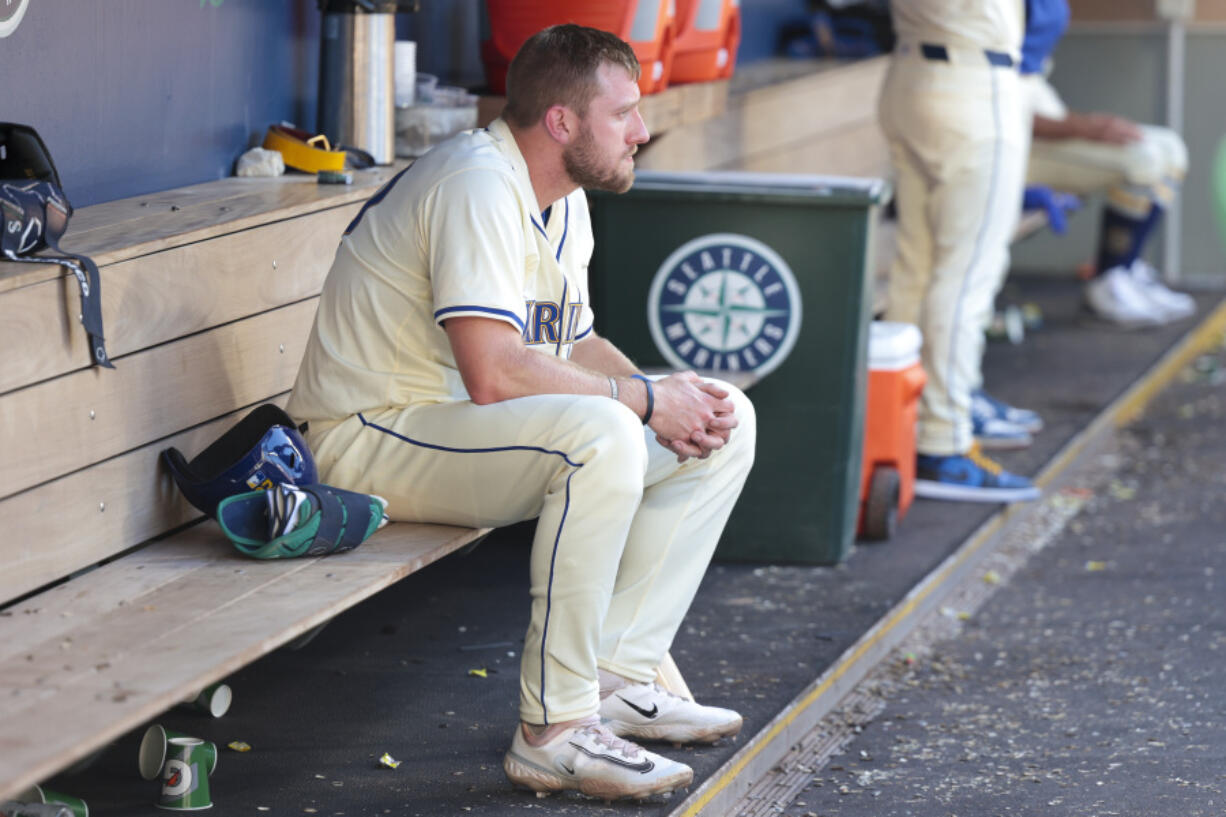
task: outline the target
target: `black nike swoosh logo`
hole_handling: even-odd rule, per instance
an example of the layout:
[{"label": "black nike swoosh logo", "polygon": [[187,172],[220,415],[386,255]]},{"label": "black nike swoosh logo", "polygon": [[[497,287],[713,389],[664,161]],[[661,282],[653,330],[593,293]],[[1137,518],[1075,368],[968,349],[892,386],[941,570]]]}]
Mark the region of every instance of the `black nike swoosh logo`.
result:
[{"label": "black nike swoosh logo", "polygon": [[623,697],[619,695],[617,697],[642,716],[648,719],[654,719],[658,714],[658,705],[653,703],[652,709],[648,710],[644,709],[627,700]]},{"label": "black nike swoosh logo", "polygon": [[615,756],[596,753],[589,750],[584,747],[572,742],[571,745],[591,758],[606,761],[638,773],[645,774],[651,772],[654,768],[654,764],[650,759],[644,758],[640,763],[632,763]]},{"label": "black nike swoosh logo", "polygon": [[558,761],[560,767],[570,775],[575,775],[575,770],[563,762],[562,761]]}]

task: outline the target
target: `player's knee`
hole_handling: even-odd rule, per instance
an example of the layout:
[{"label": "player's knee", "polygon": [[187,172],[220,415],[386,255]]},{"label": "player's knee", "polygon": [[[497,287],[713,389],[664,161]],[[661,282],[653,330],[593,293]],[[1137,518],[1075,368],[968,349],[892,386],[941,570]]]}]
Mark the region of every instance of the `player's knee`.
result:
[{"label": "player's knee", "polygon": [[739,423],[732,432],[727,443],[724,447],[722,456],[739,460],[745,470],[752,466],[756,444],[756,413],[752,401],[737,387],[719,380],[720,386],[729,392],[729,399],[734,405],[734,415]]},{"label": "player's knee", "polygon": [[576,409],[582,414],[580,433],[584,439],[585,458],[589,460],[599,460],[616,479],[623,479],[637,490],[642,490],[642,479],[647,467],[646,437],[641,420],[630,408],[617,401],[605,398],[583,398]]}]

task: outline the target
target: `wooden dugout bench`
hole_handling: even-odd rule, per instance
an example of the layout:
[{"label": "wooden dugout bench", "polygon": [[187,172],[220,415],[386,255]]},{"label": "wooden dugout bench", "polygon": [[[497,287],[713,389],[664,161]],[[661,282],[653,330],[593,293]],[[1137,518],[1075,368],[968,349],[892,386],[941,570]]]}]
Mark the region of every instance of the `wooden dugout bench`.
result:
[{"label": "wooden dugout bench", "polygon": [[0,343],[7,353],[0,374],[0,530],[0,801],[40,781],[212,683],[431,562],[472,542],[485,531],[430,525],[390,524],[349,555],[264,562],[240,556],[212,522],[190,525],[200,518],[159,465],[158,452],[171,444],[194,456],[260,402],[283,404],[298,368],[322,283],[344,227],[395,168],[359,174],[353,187],[317,185],[313,177],[295,174],[277,179],[230,179],[81,209],[73,218],[63,246],[94,258],[101,270],[105,334],[115,370],[90,369],[83,329],[77,324],[76,282],[55,266],[0,263]]},{"label": "wooden dugout bench", "polygon": [[[78,313],[77,283],[58,266],[0,262],[0,516],[0,788],[0,800],[15,796],[215,682],[424,566],[479,539],[487,530],[399,523],[385,527],[354,551],[331,557],[260,561],[240,556],[215,525],[187,503],[159,462],[159,452],[170,445],[193,457],[261,402],[285,403],[304,350],[319,293],[342,232],[371,195],[405,165],[356,172],[352,186],[317,185],[314,176],[292,173],[276,179],[228,179],[82,208],[72,217],[63,248],[91,256],[100,267],[105,338],[115,370],[92,368]],[[710,115],[723,105],[723,85],[659,94],[644,105],[648,116],[668,126]],[[675,692],[688,693],[669,658],[660,679]]]}]

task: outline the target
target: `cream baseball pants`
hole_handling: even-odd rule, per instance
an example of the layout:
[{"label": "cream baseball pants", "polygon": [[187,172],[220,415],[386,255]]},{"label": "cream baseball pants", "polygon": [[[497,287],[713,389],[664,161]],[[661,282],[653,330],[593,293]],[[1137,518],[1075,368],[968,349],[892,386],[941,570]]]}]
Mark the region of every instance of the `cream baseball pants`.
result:
[{"label": "cream baseball pants", "polygon": [[628,407],[602,396],[539,395],[485,405],[464,401],[375,411],[354,416],[309,439],[324,483],[385,497],[392,520],[492,528],[539,517],[530,559],[531,615],[522,658],[520,716],[528,724],[556,723],[590,716],[599,710],[597,666],[634,680],[651,681],[694,596],[753,461],[756,430],[752,404],[736,388],[721,384],[731,392],[740,424],[727,445],[704,460],[692,459],[680,465]]},{"label": "cream baseball pants", "polygon": [[961,51],[952,62],[925,59],[916,48],[893,55],[879,102],[879,117],[888,140],[895,170],[898,219],[897,256],[889,272],[887,319],[917,324],[923,333],[922,362],[929,379],[920,399],[917,450],[927,455],[965,454],[972,444],[971,392],[980,386],[984,328],[990,318],[993,300],[1007,269],[1010,244],[1020,212],[1030,126],[1020,93],[1020,78],[1014,68],[990,65],[984,55]]}]

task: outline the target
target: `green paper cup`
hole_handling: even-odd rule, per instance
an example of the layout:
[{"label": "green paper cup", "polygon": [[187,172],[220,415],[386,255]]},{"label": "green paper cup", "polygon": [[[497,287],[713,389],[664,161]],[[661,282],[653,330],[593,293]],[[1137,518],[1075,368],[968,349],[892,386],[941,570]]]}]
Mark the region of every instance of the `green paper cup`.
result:
[{"label": "green paper cup", "polygon": [[206,756],[204,749],[206,742],[198,738],[186,737],[173,737],[168,740],[168,757],[162,771],[162,788],[157,807],[168,810],[185,811],[204,810],[212,807],[209,789]]},{"label": "green paper cup", "polygon": [[182,704],[183,707],[206,713],[215,718],[221,718],[228,710],[232,700],[232,692],[230,687],[222,682],[208,686],[196,696]]},{"label": "green paper cup", "polygon": [[[138,759],[140,775],[147,780],[157,779],[162,773],[169,754],[171,740],[179,738],[199,739],[185,733],[167,729],[155,723],[147,729],[140,746]],[[216,768],[219,753],[215,743],[201,740],[202,745],[197,751],[197,756],[201,761],[207,775],[211,776]]]},{"label": "green paper cup", "polygon": [[37,784],[17,797],[18,802],[39,804],[58,805],[66,807],[71,811],[73,817],[88,817],[89,811],[86,802],[77,797],[50,790]]}]

